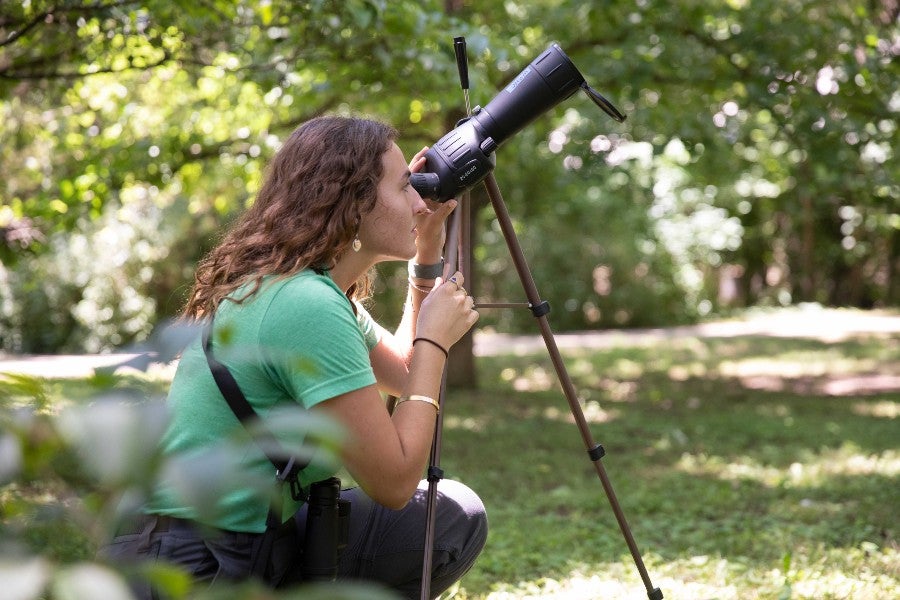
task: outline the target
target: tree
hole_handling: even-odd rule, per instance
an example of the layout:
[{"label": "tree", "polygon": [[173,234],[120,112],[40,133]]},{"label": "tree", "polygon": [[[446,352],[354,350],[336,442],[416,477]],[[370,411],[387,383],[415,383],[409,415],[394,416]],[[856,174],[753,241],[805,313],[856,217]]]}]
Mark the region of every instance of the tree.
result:
[{"label": "tree", "polygon": [[[477,6],[462,2],[358,0],[296,4],[269,0],[210,0],[185,7],[160,0],[33,1],[3,8],[0,18],[0,111],[4,120],[0,160],[5,176],[0,212],[7,283],[0,286],[7,307],[44,294],[33,316],[6,307],[0,315],[5,348],[75,348],[105,325],[89,347],[109,347],[143,336],[154,323],[178,311],[193,265],[234,212],[252,200],[263,166],[284,135],[300,122],[324,111],[369,113],[399,125],[407,153],[440,138],[463,112],[450,38],[463,34],[468,40],[473,103],[484,104],[552,41],[557,40],[588,80],[629,114],[623,126],[609,121],[581,96],[573,96],[499,149],[497,174],[539,283],[554,308],[552,321],[559,328],[655,325],[687,320],[728,306],[813,300],[831,304],[892,305],[898,300],[898,177],[892,156],[896,141],[896,4],[815,0],[699,2],[508,2]],[[489,210],[479,210],[474,251],[480,299],[522,295]],[[483,325],[531,331],[531,316],[524,312],[485,314]],[[402,269],[384,271],[379,293],[389,298],[403,283]],[[35,343],[24,343],[47,313],[66,313]],[[109,233],[129,216],[143,225],[129,235]],[[99,257],[127,255],[116,268],[98,269]],[[121,297],[149,298],[111,311],[111,303]],[[117,238],[121,252],[92,243]],[[51,265],[59,264],[76,264],[76,276]],[[8,268],[25,257],[28,266]],[[39,282],[30,273],[50,274]]]},{"label": "tree", "polygon": [[[302,121],[328,110],[377,114],[401,125],[419,121],[424,113],[441,114],[440,94],[432,84],[451,63],[451,51],[424,43],[413,52],[377,32],[386,28],[405,41],[443,15],[422,10],[417,3],[356,2],[334,4],[317,1],[301,7],[266,2],[208,3],[182,14],[167,3],[69,3],[58,9],[23,4],[22,11],[3,18],[7,62],[2,76],[17,83],[4,89],[11,97],[0,105],[7,126],[0,158],[13,176],[6,181],[0,222],[10,233],[4,259],[52,250],[76,263],[74,293],[63,294],[60,305],[44,302],[40,314],[70,311],[70,305],[82,305],[81,315],[108,313],[101,309],[123,295],[150,296],[157,314],[114,314],[94,319],[89,330],[131,322],[134,326],[98,339],[87,347],[126,343],[147,331],[152,321],[178,312],[180,301],[172,296],[189,281],[190,268],[233,212],[252,200],[263,164],[285,134]],[[71,235],[53,238],[53,234],[90,230],[110,211],[130,211],[139,222],[155,222],[165,235],[156,241],[150,233],[130,237],[129,246],[154,248],[153,256],[129,256],[132,273],[124,273],[120,285],[109,286],[108,272],[96,273],[97,255],[70,248]],[[40,352],[82,343],[93,335],[82,327],[52,322],[48,336],[33,335],[33,342],[18,347]],[[110,294],[98,302],[84,294],[85,280]],[[8,330],[23,330],[22,323],[34,317],[7,314]],[[23,223],[37,230],[23,249]],[[139,64],[137,54],[157,57]],[[57,48],[56,38],[66,38],[67,44]]]}]

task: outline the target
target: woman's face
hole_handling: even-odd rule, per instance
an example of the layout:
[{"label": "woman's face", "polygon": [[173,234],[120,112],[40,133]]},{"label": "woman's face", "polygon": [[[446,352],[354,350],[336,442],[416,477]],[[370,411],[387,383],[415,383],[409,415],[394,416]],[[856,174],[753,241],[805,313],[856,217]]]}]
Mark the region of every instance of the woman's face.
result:
[{"label": "woman's face", "polygon": [[363,217],[360,225],[359,238],[362,245],[360,251],[370,254],[376,262],[387,260],[408,260],[414,257],[416,253],[415,215],[427,211],[427,206],[416,190],[409,183],[410,170],[399,147],[394,143],[382,156],[383,166],[383,176],[378,186],[377,199],[374,209]]}]

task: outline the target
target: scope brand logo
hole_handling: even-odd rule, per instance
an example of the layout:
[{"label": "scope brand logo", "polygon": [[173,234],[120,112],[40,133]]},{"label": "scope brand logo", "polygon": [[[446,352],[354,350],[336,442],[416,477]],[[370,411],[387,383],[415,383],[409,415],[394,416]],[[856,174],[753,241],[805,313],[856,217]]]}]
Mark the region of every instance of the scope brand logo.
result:
[{"label": "scope brand logo", "polygon": [[512,93],[516,88],[527,76],[532,70],[530,65],[520,73],[504,90],[508,93]]},{"label": "scope brand logo", "polygon": [[465,182],[465,181],[468,177],[474,173],[477,168],[478,164],[474,164],[465,172],[464,172],[460,178],[460,182]]}]

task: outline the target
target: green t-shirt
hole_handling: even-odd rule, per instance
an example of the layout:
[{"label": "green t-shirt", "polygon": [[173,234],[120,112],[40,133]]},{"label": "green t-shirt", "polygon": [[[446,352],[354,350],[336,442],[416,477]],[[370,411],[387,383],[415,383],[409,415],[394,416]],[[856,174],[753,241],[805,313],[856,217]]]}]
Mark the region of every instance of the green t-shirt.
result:
[{"label": "green t-shirt", "polygon": [[[366,311],[357,304],[355,313],[349,299],[328,276],[308,270],[287,278],[267,281],[253,297],[241,304],[224,301],[216,312],[213,339],[213,355],[229,369],[251,406],[265,422],[267,416],[286,407],[308,409],[325,400],[376,383],[368,353],[378,342],[378,329]],[[260,496],[271,491],[274,480],[274,467],[247,435],[215,384],[198,338],[186,348],[180,360],[167,399],[171,421],[163,439],[163,452],[169,459],[145,512],[197,520],[221,529],[245,532],[263,532],[269,506],[268,497]],[[337,465],[314,458],[301,475],[304,485],[333,475]],[[274,423],[266,423],[288,446],[303,440],[292,438]],[[292,513],[300,506],[290,498],[285,485],[285,516]],[[223,446],[223,440],[238,440],[242,443]],[[222,471],[234,469],[233,477],[221,475]],[[211,471],[208,482],[202,481],[206,470]]]}]

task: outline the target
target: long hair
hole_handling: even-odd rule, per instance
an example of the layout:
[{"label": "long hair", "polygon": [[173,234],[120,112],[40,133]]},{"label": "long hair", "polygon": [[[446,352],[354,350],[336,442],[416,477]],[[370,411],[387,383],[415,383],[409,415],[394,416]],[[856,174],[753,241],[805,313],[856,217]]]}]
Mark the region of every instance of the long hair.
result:
[{"label": "long hair", "polygon": [[[261,188],[253,204],[238,218],[219,244],[200,262],[184,313],[187,318],[198,318],[213,313],[220,302],[248,282],[254,284],[241,298],[228,298],[240,303],[255,295],[266,276],[286,277],[307,268],[330,268],[349,247],[358,231],[361,218],[373,209],[376,202],[378,184],[383,174],[382,156],[397,137],[397,131],[388,125],[367,119],[327,116],[308,121],[294,131],[270,162]],[[348,298],[357,299],[369,293],[370,282],[367,274],[347,291]]]}]

